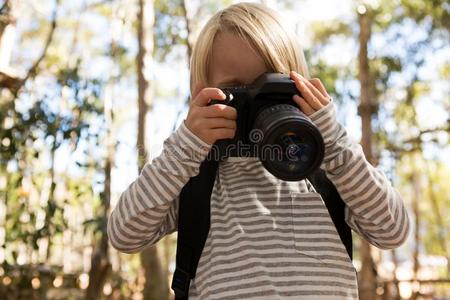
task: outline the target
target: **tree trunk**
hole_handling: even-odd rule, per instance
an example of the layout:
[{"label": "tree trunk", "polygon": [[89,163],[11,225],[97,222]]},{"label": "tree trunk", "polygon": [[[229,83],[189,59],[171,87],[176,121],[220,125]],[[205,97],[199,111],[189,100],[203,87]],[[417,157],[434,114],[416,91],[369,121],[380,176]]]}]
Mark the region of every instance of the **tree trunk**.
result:
[{"label": "tree trunk", "polygon": [[136,143],[138,154],[138,169],[140,173],[146,161],[146,157],[147,157],[145,140],[146,134],[146,116],[150,105],[145,101],[150,101],[149,93],[149,89],[151,82],[146,78],[145,73],[147,70],[146,59],[148,54],[152,56],[153,49],[153,45],[151,41],[151,34],[153,31],[153,22],[149,25],[147,21],[151,16],[147,14],[153,14],[153,3],[150,3],[151,1],[139,0],[138,21],[137,35],[138,37],[138,51],[136,59],[138,94],[138,112],[137,145]]},{"label": "tree trunk", "polygon": [[[418,273],[420,268],[419,257],[420,235],[420,216],[419,201],[421,192],[420,179],[419,175],[416,168],[413,163],[414,168],[413,173],[411,176],[411,182],[413,185],[414,192],[413,203],[413,209],[415,218],[414,235],[414,239],[415,243],[413,253],[413,277],[416,281],[418,278]],[[412,294],[411,299],[417,299],[419,290],[414,288]]]},{"label": "tree trunk", "polygon": [[91,261],[91,268],[89,272],[89,284],[86,291],[85,298],[87,300],[95,300],[100,298],[106,280],[111,269],[111,265],[109,259],[107,230],[106,228],[107,220],[110,204],[111,177],[112,161],[112,152],[108,151],[108,155],[105,167],[105,183],[104,192],[102,196],[102,220],[101,235],[99,243],[94,248]]},{"label": "tree trunk", "polygon": [[433,188],[432,171],[430,167],[430,162],[426,162],[427,169],[427,173],[428,187],[429,197],[431,201],[434,215],[435,215],[435,219],[438,226],[438,233],[437,235],[439,243],[446,258],[447,262],[447,279],[450,275],[450,255],[448,249],[448,240],[447,242],[448,229],[442,217],[438,198]]},{"label": "tree trunk", "polygon": [[[147,69],[146,63],[153,53],[153,36],[154,14],[154,4],[152,0],[139,0],[138,17],[138,26],[137,30],[138,38],[137,70],[138,90],[138,127],[137,138],[138,160],[138,169],[140,173],[147,160],[147,153],[145,141],[146,133],[145,127],[146,123],[146,117],[148,110],[152,108],[151,101],[150,93],[151,82],[145,76]],[[162,265],[159,257],[160,245],[154,245],[143,250],[140,254],[141,264],[144,269],[145,281],[143,296],[145,300],[156,299],[168,299],[169,291],[167,277],[167,271]]]},{"label": "tree trunk", "polygon": [[[104,112],[107,131],[106,136],[106,147],[107,147],[104,171],[105,177],[104,190],[101,196],[101,215],[102,223],[99,242],[94,248],[91,260],[91,268],[89,272],[89,284],[85,296],[85,300],[91,300],[100,299],[101,294],[106,280],[111,269],[111,265],[110,261],[108,247],[109,249],[107,230],[107,222],[109,213],[111,196],[111,172],[114,160],[115,150],[114,130],[113,123],[114,119],[113,110],[113,93],[115,78],[112,78],[106,89],[108,93],[107,92],[104,98]],[[112,48],[116,44],[112,41]]]},{"label": "tree trunk", "polygon": [[[187,34],[186,41],[187,49],[187,58],[188,56],[187,62],[188,70],[190,67],[190,60],[192,55],[193,45],[192,39],[193,25],[193,20],[190,19],[190,15],[188,11],[188,0],[183,0],[181,4],[182,14],[183,12],[183,17],[185,18]],[[184,111],[184,107],[178,111],[176,116],[175,121],[172,127],[172,132],[176,130],[177,122],[181,114]],[[188,95],[185,101],[186,105],[188,105],[191,99],[190,95]]]},{"label": "tree trunk", "polygon": [[45,215],[44,224],[44,228],[48,228],[50,230],[47,234],[47,243],[46,256],[45,261],[49,263],[51,258],[52,240],[53,236],[55,232],[51,231],[55,229],[52,224],[52,220],[54,216],[56,206],[56,202],[54,196],[56,187],[55,176],[55,153],[57,148],[56,143],[57,137],[57,133],[52,137],[54,137],[52,146],[51,151],[51,160],[50,175],[51,181],[49,195],[47,201],[47,205]]},{"label": "tree trunk", "polygon": [[188,69],[190,66],[190,60],[192,53],[193,46],[192,37],[192,30],[193,32],[192,26],[192,22],[189,15],[188,8],[188,4],[189,0],[183,0],[181,4],[182,13],[186,23],[187,36],[186,39],[187,52],[188,62]]},{"label": "tree trunk", "polygon": [[144,268],[145,279],[144,292],[143,290],[144,299],[152,300],[155,299],[162,299],[160,300],[168,299],[169,293],[167,278],[167,272],[162,263],[160,252],[161,247],[155,245],[148,248],[141,252],[141,263]]},{"label": "tree trunk", "polygon": [[393,274],[393,281],[395,296],[391,298],[393,298],[395,300],[396,300],[400,299],[400,295],[399,284],[397,274],[398,266],[399,264],[396,249],[392,249],[391,251],[392,255],[392,259],[394,267]]},{"label": "tree trunk", "polygon": [[[361,118],[362,126],[362,132],[361,143],[365,156],[369,162],[373,163],[372,142],[372,136],[373,134],[371,124],[372,116],[376,111],[376,103],[373,77],[370,72],[368,55],[367,53],[368,43],[371,37],[371,33],[372,19],[368,12],[366,11],[358,13],[359,30],[359,45],[360,45],[358,57],[359,59],[358,72],[360,84],[360,103],[358,108],[358,112]],[[362,239],[360,247],[360,252],[362,263],[361,269],[359,273],[359,291],[360,299],[369,300],[375,299],[377,278],[375,265],[371,253],[371,247],[368,242]]]}]

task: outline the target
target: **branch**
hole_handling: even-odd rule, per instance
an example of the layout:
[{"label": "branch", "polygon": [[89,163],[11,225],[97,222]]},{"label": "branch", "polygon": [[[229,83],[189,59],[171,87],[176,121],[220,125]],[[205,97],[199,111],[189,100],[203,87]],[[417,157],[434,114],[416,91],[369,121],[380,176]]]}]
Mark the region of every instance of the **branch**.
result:
[{"label": "branch", "polygon": [[6,73],[2,71],[0,71],[0,88],[6,88],[10,90],[18,90],[20,87],[22,83],[22,79],[21,79],[18,77]]},{"label": "branch", "polygon": [[9,1],[5,1],[1,7],[0,8],[0,41],[2,40],[3,34],[7,26],[15,21],[14,17],[11,15],[11,11]]},{"label": "branch", "polygon": [[446,127],[440,127],[429,129],[421,130],[418,135],[412,138],[405,140],[400,143],[400,145],[408,145],[411,147],[400,146],[397,144],[392,143],[388,141],[384,143],[386,143],[384,149],[397,153],[409,153],[417,151],[421,151],[422,146],[422,142],[421,138],[423,134],[435,132],[445,132],[450,133],[450,124]]},{"label": "branch", "polygon": [[188,64],[188,69],[190,66],[190,60],[193,46],[191,44],[192,25],[192,23],[190,19],[189,18],[187,10],[187,1],[189,0],[183,0],[181,4],[182,13],[186,23],[187,36],[186,41],[187,48]]},{"label": "branch", "polygon": [[87,6],[85,2],[79,13],[75,26],[72,42],[72,44],[67,57],[68,57],[67,64],[66,68],[69,68],[72,61],[76,60],[75,61],[77,66],[76,67],[80,64],[81,59],[79,54],[76,58],[77,59],[71,60],[70,58],[74,57],[74,55],[78,41],[80,25],[82,19],[82,15],[87,11]]},{"label": "branch", "polygon": [[12,91],[14,97],[17,97],[17,95],[20,90],[24,85],[28,79],[33,78],[36,76],[39,65],[45,57],[47,55],[47,51],[53,39],[54,34],[57,24],[57,13],[59,5],[60,0],[56,0],[55,7],[52,18],[51,27],[49,32],[41,54],[28,71],[25,77],[21,80],[20,84],[17,89]]},{"label": "branch", "polygon": [[416,137],[403,141],[403,143],[420,143],[422,135],[427,134],[425,133],[441,132],[445,132],[450,133],[450,122],[449,125],[446,127],[440,127],[422,130],[419,133]]}]

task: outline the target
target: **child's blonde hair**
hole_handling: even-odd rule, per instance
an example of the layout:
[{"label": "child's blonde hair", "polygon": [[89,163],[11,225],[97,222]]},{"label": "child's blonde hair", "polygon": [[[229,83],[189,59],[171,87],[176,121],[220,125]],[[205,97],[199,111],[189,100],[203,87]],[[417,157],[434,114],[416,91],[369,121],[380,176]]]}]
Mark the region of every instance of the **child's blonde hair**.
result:
[{"label": "child's blonde hair", "polygon": [[209,76],[208,71],[212,53],[212,47],[214,40],[218,33],[223,32],[231,32],[235,33],[248,42],[251,46],[263,59],[269,71],[273,72],[288,73],[292,70],[297,72],[308,78],[309,74],[303,51],[301,46],[298,42],[295,33],[284,26],[280,15],[273,10],[263,5],[255,3],[239,3],[230,6],[214,14],[201,31],[194,47],[191,59],[191,69],[190,84],[192,92],[196,83],[201,82],[208,86],[209,82]]}]

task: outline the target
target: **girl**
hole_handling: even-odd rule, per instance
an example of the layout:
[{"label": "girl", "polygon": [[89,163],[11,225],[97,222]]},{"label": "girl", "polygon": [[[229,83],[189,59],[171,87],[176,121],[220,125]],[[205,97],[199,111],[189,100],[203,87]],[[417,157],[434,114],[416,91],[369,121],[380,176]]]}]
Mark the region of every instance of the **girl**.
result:
[{"label": "girl", "polygon": [[[306,61],[294,34],[282,26],[281,18],[273,11],[260,4],[240,3],[229,7],[215,14],[204,27],[194,48],[191,63],[191,82],[192,100],[187,117],[173,134],[165,140],[161,155],[146,164],[138,178],[124,191],[108,222],[108,232],[111,243],[119,252],[134,253],[154,244],[164,236],[176,230],[179,193],[190,178],[198,174],[200,165],[216,140],[234,137],[237,113],[234,108],[221,104],[207,105],[210,99],[225,99],[220,87],[252,83],[263,72],[278,72],[290,74],[300,94],[292,97],[299,107],[321,131],[325,144],[325,155],[321,167],[336,187],[346,206],[346,221],[352,229],[375,246],[385,249],[399,247],[407,237],[409,225],[406,211],[399,194],[392,187],[383,174],[366,161],[361,146],[351,141],[343,128],[336,120],[335,107],[320,79],[309,79]],[[242,158],[230,157],[220,163],[211,197],[211,224],[209,234],[198,265],[196,278],[190,284],[189,299],[356,299],[358,295],[355,270],[321,197],[307,180],[288,182],[276,178],[263,167],[258,158]]]}]

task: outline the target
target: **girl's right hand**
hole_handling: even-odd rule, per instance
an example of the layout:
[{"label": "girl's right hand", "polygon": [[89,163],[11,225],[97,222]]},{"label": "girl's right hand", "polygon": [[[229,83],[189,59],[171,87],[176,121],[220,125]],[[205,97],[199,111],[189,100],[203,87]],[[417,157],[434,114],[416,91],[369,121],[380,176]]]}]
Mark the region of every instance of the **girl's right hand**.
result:
[{"label": "girl's right hand", "polygon": [[190,106],[186,120],[184,121],[187,128],[198,137],[205,142],[211,145],[220,139],[233,138],[235,134],[237,113],[236,108],[222,104],[216,104],[208,106],[210,99],[225,100],[226,98],[225,94],[218,88],[203,88],[198,84],[195,89],[193,95],[192,94],[193,99]]}]

